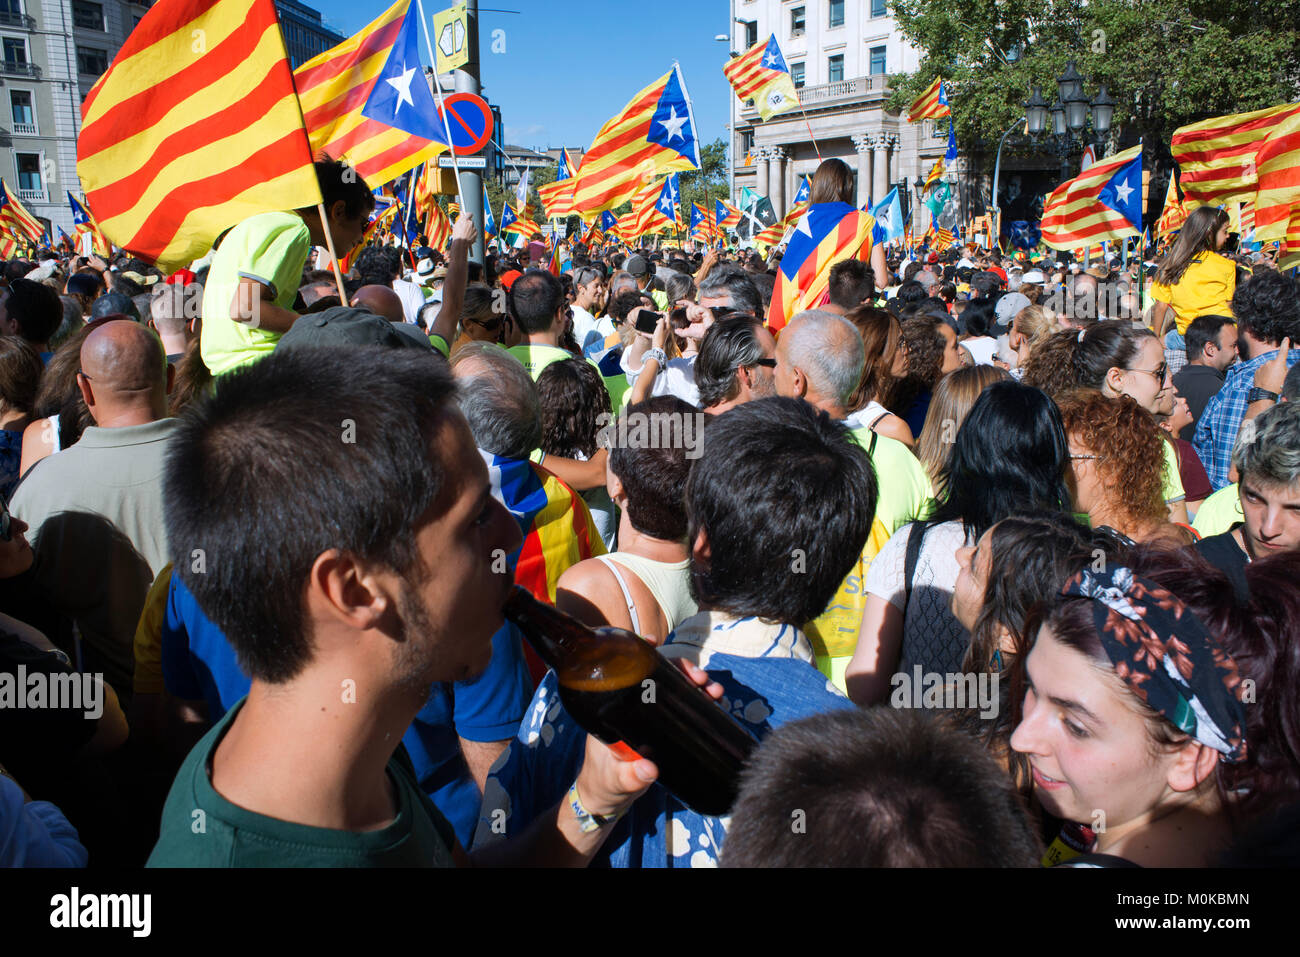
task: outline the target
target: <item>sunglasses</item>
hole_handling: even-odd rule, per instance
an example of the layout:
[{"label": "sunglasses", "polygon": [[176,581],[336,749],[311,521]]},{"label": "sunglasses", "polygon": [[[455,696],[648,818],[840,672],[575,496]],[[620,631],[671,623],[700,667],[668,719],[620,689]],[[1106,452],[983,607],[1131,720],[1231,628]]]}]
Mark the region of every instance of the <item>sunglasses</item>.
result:
[{"label": "sunglasses", "polygon": [[777,364],[777,360],[774,358],[759,358],[748,364],[749,365],[754,365],[763,366],[771,368],[775,368]]}]

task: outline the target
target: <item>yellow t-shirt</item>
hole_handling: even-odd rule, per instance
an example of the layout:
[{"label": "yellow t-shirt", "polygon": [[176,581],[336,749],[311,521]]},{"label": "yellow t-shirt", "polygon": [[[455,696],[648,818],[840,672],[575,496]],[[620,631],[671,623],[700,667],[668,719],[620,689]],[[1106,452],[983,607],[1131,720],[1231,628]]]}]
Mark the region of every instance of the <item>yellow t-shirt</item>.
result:
[{"label": "yellow t-shirt", "polygon": [[1231,300],[1235,290],[1236,264],[1218,253],[1210,252],[1199,257],[1190,264],[1180,280],[1173,287],[1155,282],[1151,288],[1151,296],[1153,300],[1167,304],[1173,309],[1178,333],[1182,336],[1193,320],[1200,315],[1217,315],[1232,316]]},{"label": "yellow t-shirt", "polygon": [[816,666],[841,690],[845,692],[845,673],[857,644],[866,597],[865,580],[870,563],[897,529],[923,515],[928,509],[933,494],[928,476],[914,454],[902,443],[862,427],[852,431],[853,438],[869,453],[877,478],[878,496],[876,512],[868,539],[861,554],[824,612],[804,629],[814,649]]},{"label": "yellow t-shirt", "polygon": [[133,642],[135,665],[133,677],[133,691],[137,694],[161,694],[164,690],[164,683],[161,660],[161,633],[164,623],[173,564],[169,562],[160,571],[149,591],[135,633]]},{"label": "yellow t-shirt", "polygon": [[233,228],[220,245],[212,261],[204,291],[200,351],[205,365],[217,376],[262,358],[274,350],[282,334],[268,331],[228,318],[241,278],[253,279],[272,289],[275,304],[286,309],[293,308],[304,267],[311,250],[310,232],[301,217],[292,212],[269,212],[250,217]]},{"label": "yellow t-shirt", "polygon": [[1236,482],[1215,492],[1202,502],[1193,523],[1194,530],[1204,538],[1224,533],[1230,530],[1232,526],[1245,520],[1241,506],[1239,488]]},{"label": "yellow t-shirt", "polygon": [[1163,448],[1164,465],[1162,474],[1163,488],[1163,496],[1166,504],[1174,504],[1186,498],[1180,474],[1177,451],[1173,443],[1162,439],[1161,443]]}]

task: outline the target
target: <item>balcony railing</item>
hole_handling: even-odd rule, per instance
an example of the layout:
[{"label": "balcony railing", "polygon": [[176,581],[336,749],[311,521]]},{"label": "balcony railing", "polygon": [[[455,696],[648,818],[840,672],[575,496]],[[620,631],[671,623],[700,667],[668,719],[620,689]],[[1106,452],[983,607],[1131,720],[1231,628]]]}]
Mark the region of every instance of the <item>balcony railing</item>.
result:
[{"label": "balcony railing", "polygon": [[39,66],[29,63],[5,60],[0,62],[0,73],[7,75],[28,77],[39,80],[42,76],[42,72]]},{"label": "balcony railing", "polygon": [[38,131],[35,124],[14,122],[13,125],[13,133],[17,134],[38,135]]},{"label": "balcony railing", "polygon": [[20,201],[27,202],[47,202],[47,195],[45,189],[24,189],[20,188],[18,191]]},{"label": "balcony railing", "polygon": [[0,26],[5,26],[16,27],[31,30],[35,29],[35,22],[34,18],[28,15],[4,11],[0,11]]}]

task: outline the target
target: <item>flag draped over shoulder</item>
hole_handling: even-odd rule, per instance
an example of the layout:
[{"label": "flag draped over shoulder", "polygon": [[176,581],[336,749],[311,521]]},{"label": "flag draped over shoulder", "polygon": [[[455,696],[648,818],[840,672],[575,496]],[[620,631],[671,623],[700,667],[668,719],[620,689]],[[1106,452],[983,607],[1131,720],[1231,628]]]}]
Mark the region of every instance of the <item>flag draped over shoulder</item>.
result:
[{"label": "flag draped over shoulder", "polygon": [[1275,135],[1286,136],[1287,121],[1300,113],[1300,102],[1243,113],[1213,118],[1179,128],[1172,136],[1171,152],[1179,167],[1179,181],[1185,200],[1192,205],[1224,203],[1233,200],[1254,199],[1259,183],[1260,152]]},{"label": "flag draped over shoulder", "polygon": [[941,77],[937,77],[907,108],[909,122],[918,122],[924,119],[936,119],[951,115],[946,87]]},{"label": "flag draped over shoulder", "polygon": [[44,235],[44,228],[21,203],[17,197],[8,189],[7,185],[0,179],[0,227],[19,240],[26,240],[34,244],[39,243]]},{"label": "flag draped over shoulder", "polygon": [[167,271],[205,255],[220,232],[252,215],[266,211],[309,207],[322,201],[274,6],[270,0],[160,0],[145,14],[83,102],[77,170],[97,222],[107,238]]},{"label": "flag draped over shoulder", "polygon": [[765,121],[778,114],[800,107],[797,91],[774,34],[767,41],[758,43],[743,54],[728,61],[723,67],[723,71],[740,101],[752,100],[761,117]]},{"label": "flag draped over shoulder", "polygon": [[303,64],[293,73],[313,150],[348,161],[369,184],[386,183],[447,149],[433,95],[425,79],[417,48],[418,19],[409,11],[410,0],[400,0],[351,38]]},{"label": "flag draped over shoulder", "polygon": [[515,580],[541,601],[554,603],[558,578],[566,569],[580,561],[605,553],[605,548],[585,503],[570,487],[545,469],[526,460],[508,458],[479,450],[487,465],[492,488],[519,525],[524,540],[518,551],[506,558],[515,565]]},{"label": "flag draped over shoulder", "polygon": [[875,221],[872,215],[845,203],[814,203],[800,219],[789,241],[777,273],[767,324],[774,331],[779,331],[796,314],[817,305],[827,291],[831,267],[837,262],[851,258],[869,261],[873,243],[872,237]]},{"label": "flag draped over shoulder", "polygon": [[700,165],[694,118],[679,67],[676,67],[639,92],[620,112],[605,123],[583,157],[574,188],[574,206],[585,216],[611,209],[629,200],[646,180],[675,171],[698,169]]},{"label": "flag draped over shoulder", "polygon": [[1048,197],[1044,204],[1041,226],[1043,242],[1052,248],[1070,250],[1102,240],[1140,236],[1142,232],[1142,148],[1140,144],[1113,156],[1099,160],[1080,175],[1061,184]]}]

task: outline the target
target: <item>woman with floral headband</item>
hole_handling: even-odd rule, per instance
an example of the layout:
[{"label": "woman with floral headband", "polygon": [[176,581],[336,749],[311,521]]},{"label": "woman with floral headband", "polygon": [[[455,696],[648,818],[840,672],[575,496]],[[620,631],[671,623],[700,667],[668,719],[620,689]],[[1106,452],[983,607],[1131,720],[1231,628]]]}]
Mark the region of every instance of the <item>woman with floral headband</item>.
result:
[{"label": "woman with floral headband", "polygon": [[1094,840],[1089,852],[1068,862],[1075,866],[1206,866],[1230,843],[1231,827],[1226,798],[1232,766],[1244,762],[1247,754],[1243,675],[1227,649],[1234,636],[1221,640],[1172,592],[1128,567],[1112,565],[1099,572],[1087,569],[1072,577],[1043,616],[1024,668],[1025,694],[1022,720],[1010,739],[1011,747],[1029,758],[1036,795],[1047,813],[1091,830]]}]

